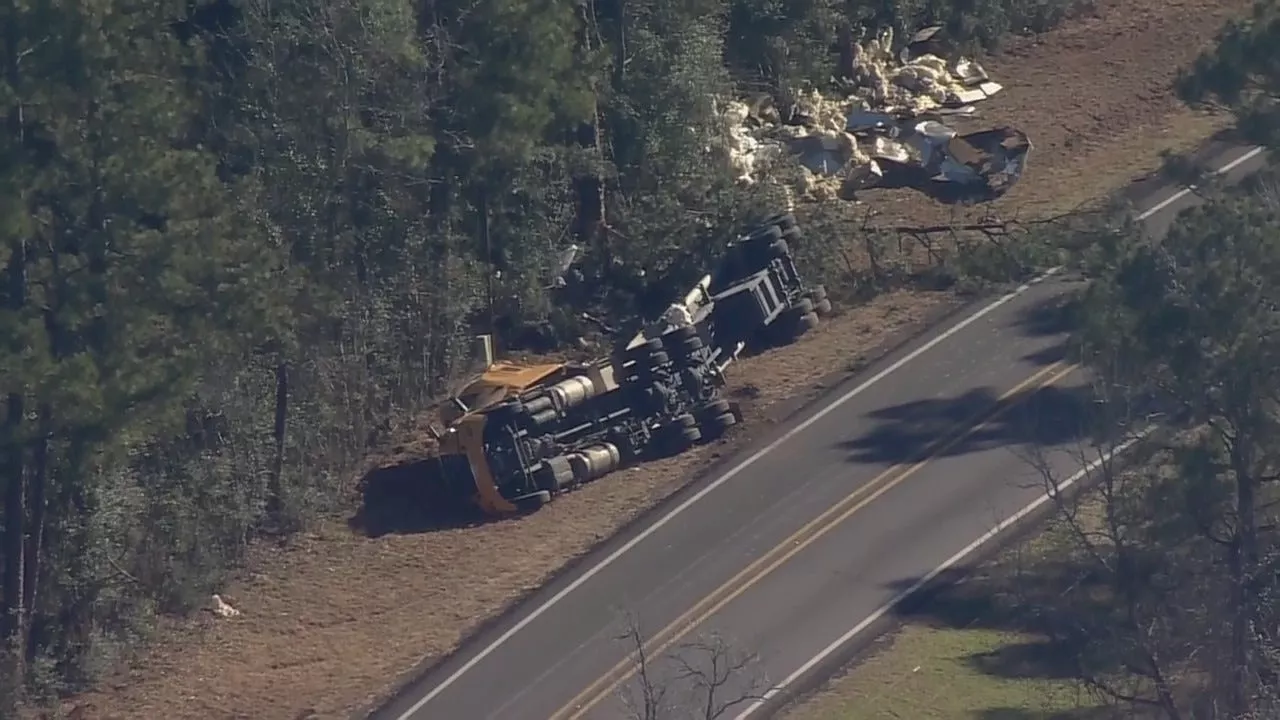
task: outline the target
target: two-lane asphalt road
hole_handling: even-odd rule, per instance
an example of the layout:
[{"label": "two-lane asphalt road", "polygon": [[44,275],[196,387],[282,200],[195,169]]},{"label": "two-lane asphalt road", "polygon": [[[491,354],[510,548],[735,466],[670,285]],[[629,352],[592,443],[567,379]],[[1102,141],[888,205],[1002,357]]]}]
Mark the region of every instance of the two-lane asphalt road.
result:
[{"label": "two-lane asphalt road", "polygon": [[[1065,329],[1055,311],[1075,282],[1052,275],[983,306],[976,306],[954,324],[924,336],[834,392],[814,409],[691,490],[678,505],[603,547],[373,715],[378,720],[526,720],[629,717],[618,690],[636,692],[629,655],[636,646],[618,638],[632,625],[644,632],[657,675],[677,672],[664,653],[713,630],[724,637],[731,651],[757,653],[757,662],[730,680],[721,697],[731,697],[754,677],[765,687],[788,685],[834,650],[833,641],[857,642],[899,594],[1043,494],[1043,483],[1028,460],[1029,452],[1046,459],[1063,478],[1078,468],[1077,437],[1090,400],[1079,375],[1064,359]],[[1173,188],[1143,188],[1143,217],[1159,233],[1172,213],[1195,200]],[[1223,147],[1206,150],[1207,161],[1236,179],[1262,165],[1261,153]],[[707,656],[685,650],[680,657],[697,662]]]}]

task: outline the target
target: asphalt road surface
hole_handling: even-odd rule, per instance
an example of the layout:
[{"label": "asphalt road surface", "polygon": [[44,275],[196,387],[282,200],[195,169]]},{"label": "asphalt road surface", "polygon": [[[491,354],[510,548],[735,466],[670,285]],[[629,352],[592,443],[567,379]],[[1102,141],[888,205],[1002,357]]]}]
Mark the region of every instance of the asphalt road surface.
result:
[{"label": "asphalt road surface", "polygon": [[[644,697],[630,657],[638,643],[624,636],[636,629],[644,639],[650,685],[667,691],[666,703],[682,703],[696,692],[696,677],[719,673],[749,652],[756,656],[748,667],[733,670],[717,695],[723,700],[767,691],[776,700],[841,647],[864,642],[892,618],[892,600],[1045,493],[1042,475],[1035,467],[1047,463],[1059,478],[1072,475],[1081,465],[1081,426],[1091,404],[1079,373],[1065,359],[1062,301],[1079,282],[1053,274],[997,300],[981,303],[877,364],[731,463],[677,506],[601,548],[573,572],[553,583],[373,715],[377,720],[526,720],[635,717]],[[1162,233],[1176,212],[1197,202],[1193,194],[1149,182],[1128,191],[1152,232]],[[1234,181],[1263,166],[1261,152],[1209,143],[1200,154],[1200,161]],[[768,714],[772,701],[738,705],[725,718]]]}]

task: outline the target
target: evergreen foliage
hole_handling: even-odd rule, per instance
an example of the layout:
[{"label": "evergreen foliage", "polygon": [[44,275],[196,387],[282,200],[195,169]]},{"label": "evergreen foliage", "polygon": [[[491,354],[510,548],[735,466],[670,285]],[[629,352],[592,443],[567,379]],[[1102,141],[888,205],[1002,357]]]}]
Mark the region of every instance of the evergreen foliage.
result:
[{"label": "evergreen foliage", "polygon": [[[0,5],[0,316],[0,656],[4,717],[19,699],[81,688],[144,635],[156,614],[189,611],[216,589],[255,536],[287,534],[348,500],[352,475],[368,450],[423,408],[456,376],[467,335],[495,329],[506,346],[551,346],[575,335],[576,310],[621,317],[667,300],[747,218],[776,210],[776,198],[736,185],[714,161],[713,99],[749,90],[781,93],[830,80],[834,45],[860,25],[890,24],[905,30],[936,19],[988,45],[1008,30],[1041,29],[1072,6],[1069,0],[978,0],[971,2],[572,0],[187,0],[80,0],[74,3],[18,0]],[[571,243],[583,248],[584,293],[550,296],[556,259]]]}]

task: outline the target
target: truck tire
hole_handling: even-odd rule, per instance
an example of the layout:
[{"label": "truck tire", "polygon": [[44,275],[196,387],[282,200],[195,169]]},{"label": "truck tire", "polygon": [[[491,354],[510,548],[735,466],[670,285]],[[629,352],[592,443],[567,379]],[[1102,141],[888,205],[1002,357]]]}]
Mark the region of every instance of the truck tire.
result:
[{"label": "truck tire", "polygon": [[644,360],[644,363],[651,369],[670,363],[670,356],[666,351],[660,350],[649,354]]},{"label": "truck tire", "polygon": [[552,423],[557,419],[558,415],[554,409],[548,409],[533,414],[530,418],[531,424],[536,426],[545,425]]},{"label": "truck tire", "polygon": [[514,503],[520,513],[530,513],[535,512],[551,501],[551,493],[544,490],[516,499]]},{"label": "truck tire", "polygon": [[703,437],[701,430],[697,427],[687,427],[683,428],[673,429],[670,448],[671,454],[678,454],[686,451],[699,442]]},{"label": "truck tire", "polygon": [[535,481],[540,490],[552,493],[558,493],[573,486],[576,480],[570,463],[566,456],[561,455],[544,459],[542,465],[535,473]]},{"label": "truck tire", "polygon": [[813,301],[806,297],[801,297],[787,309],[786,313],[790,316],[794,318],[798,317],[802,315],[814,312],[815,307]]},{"label": "truck tire", "polygon": [[697,409],[696,414],[703,419],[731,412],[731,405],[727,400],[721,399],[717,399],[706,402]]},{"label": "truck tire", "polygon": [[737,424],[737,419],[735,415],[730,412],[720,414],[705,418],[701,426],[701,430],[703,437],[710,439],[717,439],[723,435],[729,428]]},{"label": "truck tire", "polygon": [[814,312],[820,317],[822,317],[830,315],[833,309],[830,299],[824,298],[815,303],[815,307]]},{"label": "truck tire", "polygon": [[691,325],[686,326],[677,326],[662,335],[660,339],[664,344],[670,344],[673,340],[677,342],[699,337],[697,328]]},{"label": "truck tire", "polygon": [[792,340],[797,340],[805,334],[819,325],[819,319],[817,314],[813,312],[808,312],[797,316],[792,327]]},{"label": "truck tire", "polygon": [[652,354],[663,350],[663,341],[659,338],[649,339],[637,346],[623,352],[622,357],[623,361],[640,360]]},{"label": "truck tire", "polygon": [[789,213],[778,213],[764,220],[761,224],[763,226],[776,226],[784,233],[789,230],[797,227],[797,222],[793,214]]},{"label": "truck tire", "polygon": [[821,301],[828,298],[828,294],[824,286],[820,285],[816,285],[807,289],[802,295],[802,296],[812,301],[815,305]]},{"label": "truck tire", "polygon": [[691,414],[686,413],[677,416],[671,420],[669,427],[676,428],[697,428],[697,419]]},{"label": "truck tire", "polygon": [[677,352],[681,355],[688,356],[704,348],[705,345],[701,337],[695,335],[684,339],[680,342],[677,348]]},{"label": "truck tire", "polygon": [[782,239],[782,229],[774,225],[762,225],[750,230],[746,235],[743,245],[749,245],[757,243],[766,244],[778,241]]},{"label": "truck tire", "polygon": [[803,235],[801,231],[798,227],[791,227],[791,228],[784,230],[782,234],[782,240],[795,245],[798,247],[803,239]]}]

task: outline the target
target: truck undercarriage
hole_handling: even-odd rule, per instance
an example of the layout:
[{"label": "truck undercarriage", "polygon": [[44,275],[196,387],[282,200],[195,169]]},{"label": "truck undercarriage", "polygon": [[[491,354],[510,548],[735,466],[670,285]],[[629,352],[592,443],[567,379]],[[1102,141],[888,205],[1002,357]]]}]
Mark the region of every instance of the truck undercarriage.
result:
[{"label": "truck undercarriage", "polygon": [[805,288],[794,263],[789,243],[802,237],[791,215],[777,215],[738,238],[727,249],[723,261],[659,319],[617,345],[611,356],[588,364],[567,363],[527,377],[537,377],[504,393],[490,393],[491,403],[472,408],[456,398],[457,415],[441,438],[441,469],[452,476],[443,481],[460,488],[468,482],[476,488],[472,500],[488,515],[501,515],[536,509],[558,495],[641,460],[684,452],[697,443],[716,439],[741,419],[721,393],[726,369],[747,346],[764,347],[791,342],[818,324],[818,316],[831,310],[822,287]]}]

